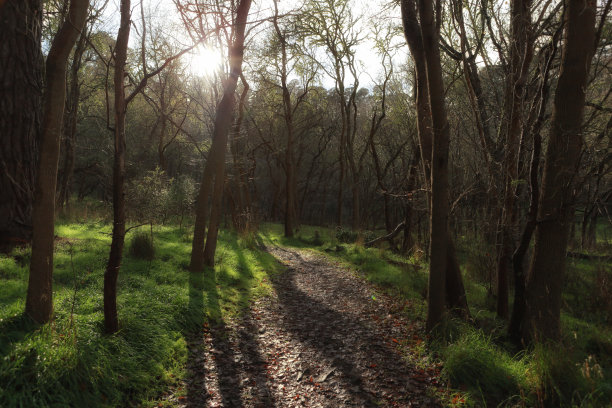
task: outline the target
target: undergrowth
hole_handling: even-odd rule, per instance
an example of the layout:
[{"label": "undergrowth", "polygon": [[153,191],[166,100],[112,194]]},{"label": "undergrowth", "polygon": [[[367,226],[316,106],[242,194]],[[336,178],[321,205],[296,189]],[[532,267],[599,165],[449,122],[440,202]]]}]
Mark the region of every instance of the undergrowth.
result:
[{"label": "undergrowth", "polygon": [[189,273],[186,269],[191,249],[191,237],[178,227],[155,227],[155,254],[145,260],[125,254],[117,287],[120,331],[114,335],[103,335],[103,277],[110,241],[110,225],[91,223],[87,224],[61,224],[56,227],[57,240],[54,279],[54,316],[51,324],[37,325],[23,315],[29,263],[29,249],[17,249],[8,255],[0,255],[0,407],[103,406],[157,405],[156,398],[186,375],[184,367],[188,356],[188,339],[207,322],[218,322],[238,314],[253,298],[269,292],[268,277],[279,268],[271,256],[244,243],[233,233],[221,232],[217,252],[217,267],[200,274]]}]

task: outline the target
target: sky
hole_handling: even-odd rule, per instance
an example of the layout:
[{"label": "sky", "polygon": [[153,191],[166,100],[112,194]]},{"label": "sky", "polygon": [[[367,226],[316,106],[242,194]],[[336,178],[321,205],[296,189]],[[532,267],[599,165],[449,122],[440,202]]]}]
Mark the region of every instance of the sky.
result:
[{"label": "sky", "polygon": [[[146,14],[150,15],[155,24],[162,24],[165,34],[186,45],[190,42],[172,0],[144,0],[143,6]],[[375,51],[374,43],[371,39],[367,39],[356,48],[356,57],[361,73],[359,77],[360,86],[370,87],[382,74],[381,58]],[[384,5],[389,0],[354,0],[352,9],[354,16],[365,14],[359,22],[361,31],[368,32],[372,21],[377,20],[399,25],[399,9],[392,10],[393,15],[383,15],[380,11],[384,9]],[[220,61],[222,57],[218,50],[203,47],[199,47],[195,52],[183,57],[192,74],[199,75],[210,75],[212,70]],[[113,33],[117,30],[119,19],[119,0],[110,0],[104,14],[102,29]],[[140,14],[140,1],[132,0],[132,20],[136,23],[131,34],[130,46],[137,46],[139,40]],[[273,0],[254,0],[250,11],[260,10],[261,14],[271,15],[273,8]],[[280,0],[279,4],[280,10],[298,9],[304,1],[294,0]],[[400,46],[393,61],[405,61],[408,47]],[[324,86],[329,87],[333,86],[333,81],[329,78],[321,77]],[[397,44],[403,44],[403,38],[399,37],[393,41]],[[347,85],[352,82],[352,78],[347,78]],[[248,71],[248,60],[245,67]]]}]

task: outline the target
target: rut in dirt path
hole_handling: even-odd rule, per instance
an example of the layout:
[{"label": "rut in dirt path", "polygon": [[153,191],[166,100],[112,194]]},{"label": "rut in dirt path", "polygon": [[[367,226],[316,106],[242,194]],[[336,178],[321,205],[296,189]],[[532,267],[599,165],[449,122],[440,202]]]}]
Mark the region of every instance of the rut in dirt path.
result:
[{"label": "rut in dirt path", "polygon": [[400,351],[399,342],[411,335],[409,322],[391,311],[396,307],[392,299],[378,293],[362,279],[344,268],[332,264],[323,257],[308,252],[272,247],[267,250],[287,267],[287,271],[272,279],[273,295],[256,301],[241,320],[212,326],[191,348],[189,367],[191,375],[186,384],[187,396],[179,399],[179,405],[199,407],[440,407],[431,391],[437,386],[437,379],[407,363]]}]

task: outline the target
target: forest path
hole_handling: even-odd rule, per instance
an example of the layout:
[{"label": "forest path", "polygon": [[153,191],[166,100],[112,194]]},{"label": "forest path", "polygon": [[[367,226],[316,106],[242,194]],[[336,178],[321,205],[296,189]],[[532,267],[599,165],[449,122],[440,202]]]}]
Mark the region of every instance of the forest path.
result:
[{"label": "forest path", "polygon": [[400,345],[417,337],[410,328],[415,326],[397,311],[404,307],[391,298],[381,294],[353,272],[311,252],[269,246],[268,251],[288,269],[272,279],[273,295],[256,300],[241,320],[216,325],[205,330],[202,338],[190,345],[189,377],[184,386],[188,395],[173,400],[181,406],[196,407],[419,407],[441,406],[431,390],[438,387],[434,369],[423,370],[408,363],[402,354],[410,351]]}]

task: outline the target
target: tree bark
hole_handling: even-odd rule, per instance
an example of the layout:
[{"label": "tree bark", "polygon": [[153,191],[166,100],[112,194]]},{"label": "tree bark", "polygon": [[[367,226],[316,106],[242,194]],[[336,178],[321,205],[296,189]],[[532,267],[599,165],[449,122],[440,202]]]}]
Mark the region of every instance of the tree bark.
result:
[{"label": "tree bark", "polygon": [[497,315],[502,318],[508,318],[509,271],[515,244],[514,233],[514,227],[516,222],[515,189],[514,184],[518,178],[518,158],[519,138],[523,124],[523,117],[524,89],[529,66],[532,58],[532,45],[530,41],[531,19],[530,11],[531,7],[531,0],[512,0],[511,8],[510,73],[506,87],[505,109],[508,120],[505,135],[506,141],[503,167],[504,173],[504,196],[501,217],[501,244],[499,252],[497,270]]},{"label": "tree bark", "polygon": [[52,292],[55,204],[55,199],[60,143],[66,92],[66,70],[67,60],[86,19],[89,0],[71,0],[67,17],[53,40],[46,62],[46,83],[39,158],[32,219],[33,223],[32,250],[25,310],[27,314],[39,323],[45,323],[51,319],[53,309]]},{"label": "tree bark", "polygon": [[421,31],[427,76],[427,81],[432,122],[433,134],[431,172],[430,248],[430,265],[428,291],[428,313],[426,327],[430,333],[443,320],[445,313],[445,296],[448,243],[448,215],[449,211],[448,164],[449,142],[450,138],[444,93],[444,89],[438,43],[438,31],[436,26],[432,0],[419,0],[418,7],[421,25]]},{"label": "tree bark", "polygon": [[125,69],[127,57],[128,43],[130,32],[131,0],[121,0],[120,9],[120,25],[115,46],[114,59],[115,70],[114,75],[114,113],[115,117],[114,132],[113,196],[113,226],[111,247],[104,277],[104,310],[105,332],[114,333],[119,329],[116,300],[117,292],[117,279],[122,259],[125,236],[125,193],[124,189],[125,173],[125,151],[126,147],[125,130],[125,121],[127,106],[124,84]]},{"label": "tree bark", "polygon": [[[196,207],[196,217],[190,265],[191,272],[201,271],[204,265],[213,266],[223,194],[222,185],[216,186],[211,198],[213,211],[211,213],[211,219],[207,234],[205,247],[204,235],[207,222],[208,202],[213,186],[213,178],[216,183],[224,183],[225,163],[225,153],[227,146],[228,134],[232,119],[237,81],[241,74],[244,48],[245,31],[251,0],[241,0],[237,7],[232,44],[229,45],[229,52],[230,74],[224,83],[224,92],[221,100],[217,107],[213,132],[213,141],[204,170]],[[217,206],[220,213],[215,212]]]},{"label": "tree bark", "polygon": [[565,256],[570,226],[573,216],[574,179],[578,166],[583,143],[582,125],[587,77],[594,52],[596,2],[592,0],[566,0],[564,41],[560,73],[554,101],[549,143],[547,149],[533,255],[526,287],[526,312],[522,329],[524,342],[536,341],[542,342],[559,340],[560,335],[560,316],[562,285],[565,268]]},{"label": "tree bark", "polygon": [[3,141],[0,146],[0,247],[29,242],[32,232],[32,204],[34,193],[37,155],[42,113],[43,61],[41,46],[42,4],[41,0],[7,0],[0,8],[0,96],[0,131]]},{"label": "tree bark", "polygon": [[81,65],[82,57],[86,47],[88,36],[87,30],[82,30],[73,55],[69,76],[69,83],[68,92],[66,96],[66,109],[64,117],[64,121],[63,138],[64,136],[63,151],[64,158],[61,174],[61,181],[57,203],[61,209],[70,209],[69,204],[73,174],[75,163],[75,148],[76,130],[78,119],[78,111],[80,100],[80,93],[79,72]]},{"label": "tree bark", "polygon": [[[426,186],[430,188],[432,179],[433,169],[432,162],[436,162],[433,156],[434,138],[434,129],[448,135],[448,127],[445,129],[435,128],[433,124],[433,117],[431,107],[434,103],[429,100],[430,84],[423,34],[419,29],[419,22],[416,15],[417,10],[415,0],[402,0],[401,5],[404,33],[415,64],[416,78],[416,96],[417,124],[421,157],[421,163]],[[447,231],[447,237],[443,240],[449,247],[445,249],[442,261],[437,255],[435,267],[439,268],[441,263],[445,265],[445,276],[441,279],[437,275],[432,283],[438,288],[442,286],[441,301],[443,310],[445,300],[450,309],[457,312],[461,315],[468,316],[469,311],[460,269],[457,262],[452,239]],[[440,82],[438,86],[441,90],[437,98],[444,105],[441,71],[439,72]],[[432,191],[429,196],[430,206],[430,230],[433,217],[432,196]],[[436,42],[435,50],[437,54],[439,63],[439,53]],[[431,233],[430,236],[430,258],[433,256],[431,252]],[[444,161],[437,164],[447,166]],[[445,107],[441,106],[445,117]],[[446,150],[448,153],[448,142],[446,142]],[[438,247],[442,240],[439,236]],[[441,115],[438,109],[438,121]],[[437,33],[434,28],[434,33],[437,39]],[[421,16],[421,25],[424,20]],[[445,204],[448,212],[448,203]],[[438,231],[440,225],[436,225]],[[447,214],[444,218],[446,223]],[[431,19],[433,23],[433,13]],[[437,309],[441,309],[438,304]]]}]

